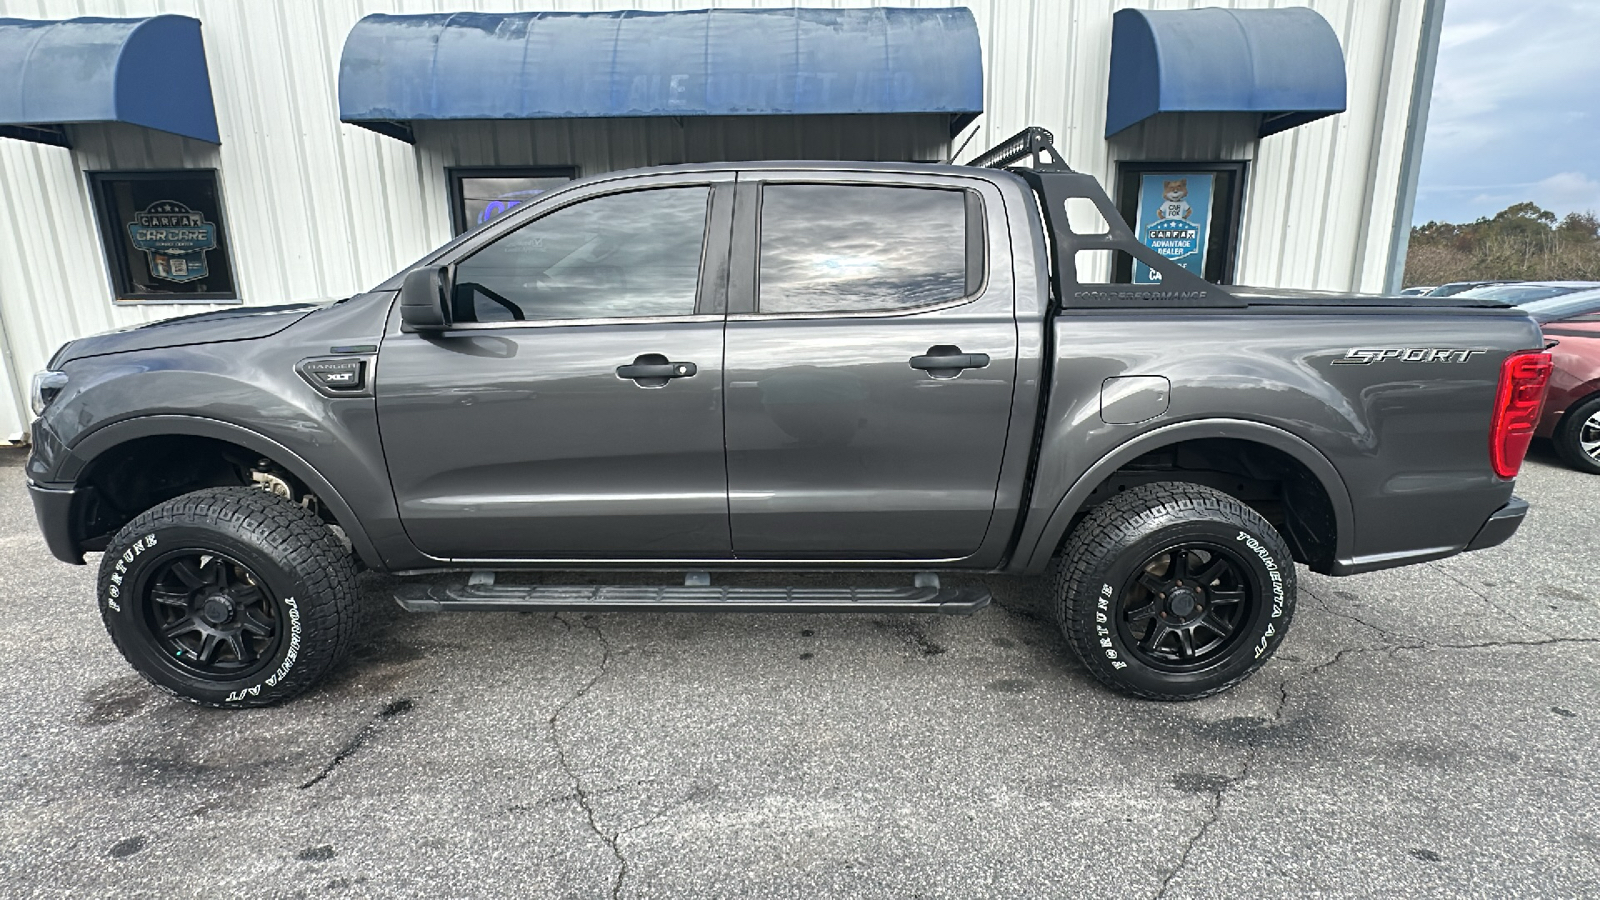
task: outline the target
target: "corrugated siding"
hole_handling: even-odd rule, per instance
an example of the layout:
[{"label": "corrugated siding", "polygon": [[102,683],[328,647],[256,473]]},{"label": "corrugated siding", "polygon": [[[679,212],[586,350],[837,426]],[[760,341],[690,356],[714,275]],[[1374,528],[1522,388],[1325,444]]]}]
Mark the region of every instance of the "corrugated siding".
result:
[{"label": "corrugated siding", "polygon": [[[223,144],[218,147],[125,126],[85,126],[72,128],[73,151],[0,138],[0,253],[0,345],[8,383],[0,393],[0,440],[23,430],[26,380],[61,343],[83,334],[202,309],[195,306],[114,307],[83,172],[99,169],[218,167],[240,291],[247,304],[344,297],[382,280],[449,236],[444,168],[488,164],[577,164],[583,172],[678,161],[800,156],[928,159],[947,150],[942,121],[911,116],[902,126],[863,118],[776,121],[652,120],[423,124],[415,147],[336,121],[337,63],[344,36],[360,17],[371,12],[671,9],[794,6],[787,0],[583,0],[0,0],[0,16],[30,18],[187,14],[201,19]],[[1011,0],[806,2],[811,7],[968,5],[980,24],[986,68],[985,109],[962,156],[969,157],[1029,124],[1049,126],[1070,163],[1109,182],[1119,159],[1251,159],[1237,278],[1249,283],[1332,289],[1380,290],[1390,238],[1423,0]],[[1108,142],[1103,136],[1112,14],[1118,8],[1311,6],[1331,21],[1347,53],[1351,112],[1256,142],[1251,117],[1190,115],[1148,121]]]}]

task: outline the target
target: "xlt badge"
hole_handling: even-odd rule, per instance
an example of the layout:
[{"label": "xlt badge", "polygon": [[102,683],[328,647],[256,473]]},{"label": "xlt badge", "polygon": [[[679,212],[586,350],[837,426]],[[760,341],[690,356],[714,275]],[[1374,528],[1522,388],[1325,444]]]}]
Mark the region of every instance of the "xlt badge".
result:
[{"label": "xlt badge", "polygon": [[1475,355],[1487,353],[1487,349],[1430,348],[1361,348],[1348,350],[1345,356],[1333,361],[1333,365],[1368,365],[1390,359],[1411,363],[1465,363]]}]

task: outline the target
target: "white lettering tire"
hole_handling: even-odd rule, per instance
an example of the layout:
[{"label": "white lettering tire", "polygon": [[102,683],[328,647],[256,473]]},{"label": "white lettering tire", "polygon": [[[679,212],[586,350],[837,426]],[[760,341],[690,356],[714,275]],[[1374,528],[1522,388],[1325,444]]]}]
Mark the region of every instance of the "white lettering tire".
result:
[{"label": "white lettering tire", "polygon": [[200,705],[223,708],[264,707],[298,695],[317,683],[350,648],[357,626],[355,569],[348,552],[324,522],[300,505],[257,488],[229,487],[201,490],[172,499],[139,515],[114,536],[101,560],[98,588],[101,617],[115,645],[135,670],[160,689]]},{"label": "white lettering tire", "polygon": [[1262,667],[1283,640],[1294,610],[1296,589],[1294,561],[1282,537],[1260,514],[1236,498],[1211,488],[1182,482],[1160,482],[1129,488],[1092,510],[1074,529],[1057,563],[1053,589],[1057,621],[1071,646],[1095,678],[1116,689],[1145,699],[1184,700],[1200,698],[1229,688]]}]

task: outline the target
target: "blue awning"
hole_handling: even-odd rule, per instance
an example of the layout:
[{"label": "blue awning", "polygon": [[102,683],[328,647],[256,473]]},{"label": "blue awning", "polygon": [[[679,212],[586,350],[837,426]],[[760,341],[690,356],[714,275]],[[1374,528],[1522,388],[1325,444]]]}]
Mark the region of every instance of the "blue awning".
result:
[{"label": "blue awning", "polygon": [[1233,10],[1211,8],[1173,11],[1119,10],[1114,17],[1106,132],[1107,138],[1161,112],[1255,112],[1264,114],[1260,133],[1264,137],[1347,109],[1344,56],[1333,28],[1319,13],[1305,8]]},{"label": "blue awning", "polygon": [[910,113],[950,113],[954,132],[982,111],[983,76],[976,20],[968,9],[809,9],[787,8],[652,12],[370,15],[357,22],[344,43],[339,72],[340,119],[409,141],[411,121],[424,120]]},{"label": "blue awning", "polygon": [[179,14],[134,19],[80,18],[65,20],[32,20],[0,18],[0,135],[66,146],[65,124],[123,122],[220,144],[199,21]]}]

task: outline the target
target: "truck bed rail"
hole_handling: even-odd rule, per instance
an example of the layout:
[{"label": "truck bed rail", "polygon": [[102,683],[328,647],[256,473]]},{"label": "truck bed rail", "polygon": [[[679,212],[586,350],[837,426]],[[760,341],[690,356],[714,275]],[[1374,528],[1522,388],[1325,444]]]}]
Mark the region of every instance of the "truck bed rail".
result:
[{"label": "truck bed rail", "polygon": [[[1243,307],[1248,304],[1219,285],[1212,284],[1140,242],[1095,176],[1073,171],[1055,149],[1053,135],[1046,128],[1030,127],[976,157],[969,166],[1006,169],[1023,178],[1035,192],[1042,208],[1051,258],[1051,287],[1061,308],[1154,308]],[[1080,283],[1078,276],[1079,253],[1108,250],[1124,253],[1142,262],[1161,276],[1159,284]],[[1076,198],[1091,201],[1109,227],[1107,233],[1089,234],[1074,231],[1069,220],[1069,203]],[[1032,168],[1014,167],[1016,163],[1031,158]]]}]

